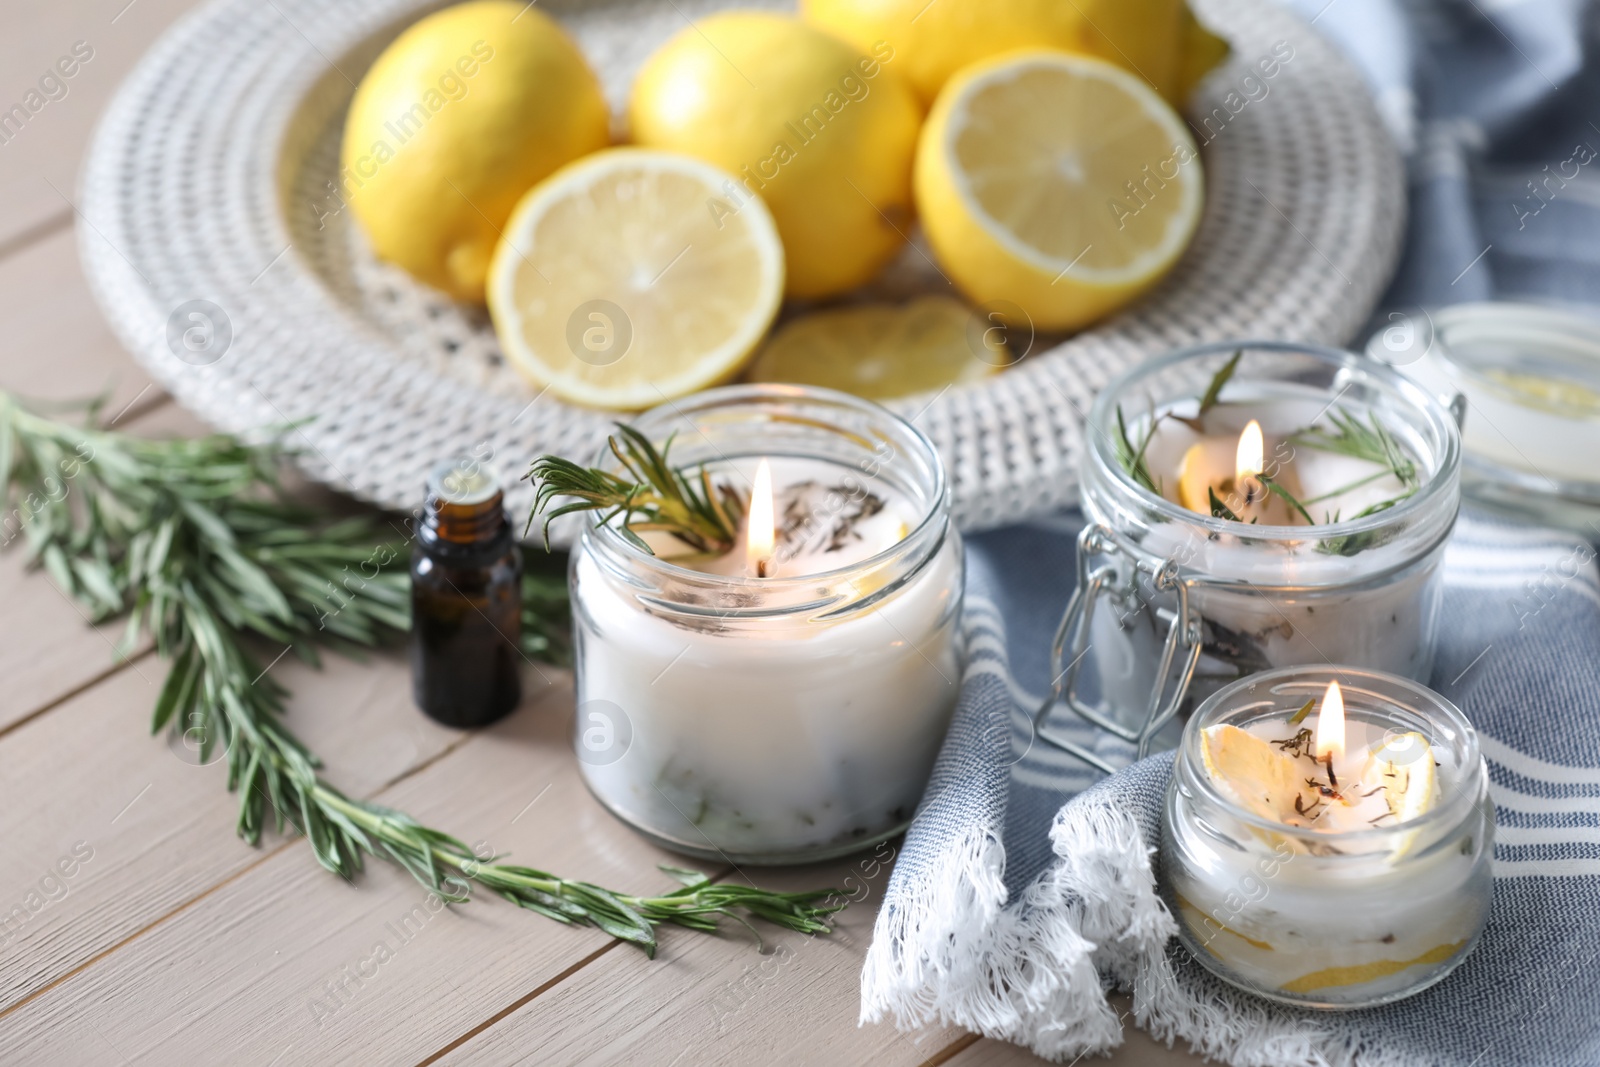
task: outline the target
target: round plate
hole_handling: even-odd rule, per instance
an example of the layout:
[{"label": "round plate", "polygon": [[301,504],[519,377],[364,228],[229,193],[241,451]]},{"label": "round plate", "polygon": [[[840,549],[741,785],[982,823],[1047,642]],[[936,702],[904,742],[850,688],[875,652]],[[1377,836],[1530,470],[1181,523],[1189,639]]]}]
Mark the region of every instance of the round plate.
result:
[{"label": "round plate", "polygon": [[[137,66],[101,120],[81,179],[79,244],[93,290],[122,341],[178,400],[223,430],[249,434],[289,424],[302,468],[319,481],[384,507],[407,509],[419,502],[426,472],[439,458],[466,452],[491,460],[512,485],[508,501],[519,512],[530,504],[530,486],[514,480],[543,452],[587,460],[602,443],[616,416],[570,406],[533,390],[505,365],[484,312],[457,304],[372,258],[335,191],[339,135],[353,87],[385,43],[437,5],[405,0],[217,0],[179,21]],[[1233,56],[1199,90],[1187,114],[1206,166],[1207,198],[1203,222],[1184,260],[1158,288],[1130,310],[1068,339],[1010,337],[1014,348],[1032,348],[1024,362],[987,380],[892,404],[931,436],[949,466],[957,519],[968,530],[995,526],[1052,510],[1075,500],[1082,419],[1099,387],[1135,361],[1173,348],[1236,335],[1342,344],[1366,321],[1395,264],[1404,226],[1403,165],[1359,75],[1317,32],[1272,0],[1202,0],[1197,13],[1233,43]],[[545,0],[539,8],[568,26],[603,79],[617,114],[638,65],[661,41],[724,4],[711,0]],[[891,297],[950,289],[921,246],[912,244],[873,288]]]}]

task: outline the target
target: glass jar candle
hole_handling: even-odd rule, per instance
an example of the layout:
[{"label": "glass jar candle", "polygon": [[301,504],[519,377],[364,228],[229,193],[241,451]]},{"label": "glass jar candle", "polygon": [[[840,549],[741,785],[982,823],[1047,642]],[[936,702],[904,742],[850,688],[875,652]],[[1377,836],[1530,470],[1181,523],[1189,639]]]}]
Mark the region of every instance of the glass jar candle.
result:
[{"label": "glass jar candle", "polygon": [[[1392,369],[1346,351],[1282,342],[1246,341],[1202,345],[1146,363],[1109,385],[1098,397],[1087,422],[1081,501],[1087,523],[1079,539],[1079,582],[1053,642],[1053,691],[1037,714],[1038,736],[1109,772],[1112,761],[1051,729],[1048,716],[1060,702],[1141,754],[1177,743],[1180,716],[1227,682],[1262,670],[1298,664],[1345,663],[1422,679],[1432,670],[1441,589],[1438,568],[1459,508],[1459,436],[1453,417],[1421,388]],[[1310,524],[1284,525],[1290,506],[1275,493],[1260,495],[1234,518],[1196,510],[1170,499],[1187,486],[1192,450],[1209,439],[1224,448],[1229,466],[1248,426],[1258,426],[1267,470],[1296,474]],[[1349,457],[1305,444],[1307,430],[1320,437],[1353,425],[1381,428],[1410,477],[1405,483],[1366,478]],[[1239,358],[1219,395],[1205,400],[1209,382],[1237,353]],[[1335,483],[1346,492],[1322,494],[1316,487]],[[1188,427],[1202,416],[1208,437]]]},{"label": "glass jar candle", "polygon": [[[1180,939],[1200,964],[1235,986],[1278,1001],[1319,1008],[1364,1008],[1409,996],[1441,980],[1474,949],[1491,904],[1494,810],[1475,731],[1456,707],[1424,686],[1393,674],[1342,667],[1306,667],[1264,672],[1226,687],[1207,699],[1186,724],[1164,806],[1159,872],[1164,896],[1178,922]],[[1296,799],[1272,795],[1271,773],[1256,774],[1250,744],[1229,749],[1207,732],[1218,727],[1244,730],[1296,765],[1287,784],[1313,779]],[[1330,789],[1312,747],[1319,739],[1330,682],[1338,682],[1344,718],[1336,786]],[[1386,786],[1402,797],[1392,815]],[[1317,714],[1297,719],[1299,711],[1315,701]],[[1341,818],[1331,827],[1323,823],[1332,809]]]},{"label": "glass jar candle", "polygon": [[1502,302],[1456,304],[1412,317],[1395,313],[1389,326],[1372,337],[1366,350],[1373,358],[1394,365],[1460,414],[1463,438],[1462,490],[1471,500],[1521,520],[1534,520],[1588,532],[1600,525],[1600,475],[1593,460],[1600,445],[1600,320],[1550,307]]},{"label": "glass jar candle", "polygon": [[[738,557],[692,565],[648,553],[591,512],[570,567],[577,687],[576,750],[587,786],[612,813],[667,848],[710,859],[743,863],[806,862],[846,853],[896,834],[910,821],[956,703],[960,678],[958,622],[963,586],[962,543],[950,520],[945,472],[930,441],[908,423],[875,404],[832,391],[783,384],[720,388],[647,412],[632,425],[660,448],[670,439],[670,464],[757,496],[758,463],[769,470],[780,535],[799,523],[816,551],[745,571]],[[862,541],[850,517],[868,517],[878,540]],[[617,459],[607,450],[595,465],[618,471]]]}]

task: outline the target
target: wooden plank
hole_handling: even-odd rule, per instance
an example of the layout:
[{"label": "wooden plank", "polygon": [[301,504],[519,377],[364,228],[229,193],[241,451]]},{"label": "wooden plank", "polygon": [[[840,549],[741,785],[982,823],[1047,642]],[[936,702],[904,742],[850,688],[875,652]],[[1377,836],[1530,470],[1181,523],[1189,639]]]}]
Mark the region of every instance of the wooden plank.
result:
[{"label": "wooden plank", "polygon": [[611,953],[443,1055],[438,1062],[456,1067],[490,1067],[526,1063],[536,1049],[540,1062],[658,1064],[751,1063],[765,1064],[922,1064],[968,1038],[958,1029],[938,1027],[916,1034],[900,1033],[891,1026],[857,1027],[859,971],[890,864],[878,862],[893,855],[891,845],[881,851],[819,868],[746,872],[763,884],[797,889],[834,884],[859,899],[841,915],[834,935],[811,937],[788,932],[762,933],[766,951],[757,954],[752,936],[742,933],[717,940],[676,938],[664,962],[647,968],[620,951]]},{"label": "wooden plank", "polygon": [[[1131,1015],[1131,1003],[1126,996],[1114,996],[1112,1000],[1113,1007],[1124,1016],[1125,1042],[1110,1058],[1084,1057],[1084,1063],[1108,1064],[1114,1067],[1194,1067],[1205,1062],[1180,1043],[1177,1048],[1169,1048],[1133,1026]],[[1036,1067],[1050,1062],[1017,1045],[981,1038],[946,1061],[946,1067]]]},{"label": "wooden plank", "polygon": [[[0,738],[0,812],[4,812],[4,847],[0,859],[0,1013],[266,857],[234,836],[234,798],[225,791],[223,763],[200,767],[182,745],[149,736],[148,719],[164,666],[152,656]],[[466,736],[434,725],[410,705],[408,673],[399,657],[388,653],[363,665],[331,656],[320,673],[288,656],[270,670],[295,692],[287,723],[329,762],[330,777],[354,795],[365,795],[441,753]],[[298,842],[287,868],[316,865]],[[325,873],[325,892],[336,897],[347,887]],[[268,836],[268,850],[284,841]],[[16,1029],[0,1022],[0,1033]]]},{"label": "wooden plank", "polygon": [[[6,4],[6,33],[0,36],[0,69],[8,72],[0,84],[0,118],[11,115],[9,123],[0,123],[0,248],[19,243],[71,215],[77,173],[95,121],[120,82],[156,37],[196,0],[12,0]],[[14,107],[24,108],[25,120],[12,113]]]},{"label": "wooden plank", "polygon": [[[198,421],[149,417],[167,399],[117,343],[94,306],[80,269],[70,226],[22,251],[0,260],[0,321],[6,324],[7,356],[0,360],[0,387],[32,399],[63,401],[107,393],[104,419],[123,428],[146,432],[191,433],[202,429]],[[29,571],[20,552],[22,512],[15,501],[0,518],[0,545],[10,544],[10,550],[0,553],[0,601],[8,608],[0,618],[0,676],[7,679],[4,695],[0,695],[0,730],[117,669],[122,660],[114,653],[120,627],[89,628],[85,614],[42,576]]]},{"label": "wooden plank", "polygon": [[[9,1064],[99,1064],[144,1058],[156,1063],[213,1063],[224,1048],[229,1063],[312,1063],[413,1064],[600,953],[629,973],[665,976],[680,972],[682,960],[712,938],[685,932],[668,934],[657,962],[593,929],[562,926],[494,899],[429,915],[425,894],[407,876],[379,862],[352,888],[316,869],[305,843],[295,843],[0,1020],[0,1061]],[[654,865],[671,860],[601,810],[580,782],[570,747],[570,685],[559,674],[559,692],[481,734],[380,798],[420,818],[532,865],[621,889],[664,889],[671,884]],[[385,738],[388,724],[405,724],[417,716],[398,699],[360,728],[366,738]],[[210,849],[227,850],[226,831],[186,835],[182,853],[203,863]],[[313,691],[311,715],[345,714],[323,685]],[[718,946],[753,961],[748,944],[731,942]],[[335,763],[336,778],[350,780],[343,761]]]},{"label": "wooden plank", "polygon": [[[121,426],[159,403],[164,395],[118,343],[94,304],[79,263],[74,233],[69,226],[24,250],[0,260],[0,322],[5,323],[5,356],[0,361],[0,387],[27,398],[57,401],[84,400],[106,392],[105,419]],[[0,160],[7,154],[0,145]]]}]

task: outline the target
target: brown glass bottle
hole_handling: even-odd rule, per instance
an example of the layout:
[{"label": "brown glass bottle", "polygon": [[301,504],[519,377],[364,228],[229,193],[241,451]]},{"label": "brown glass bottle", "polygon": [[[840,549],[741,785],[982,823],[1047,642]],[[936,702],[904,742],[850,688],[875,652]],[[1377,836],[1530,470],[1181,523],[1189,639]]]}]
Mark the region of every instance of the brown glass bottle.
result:
[{"label": "brown glass bottle", "polygon": [[428,716],[449,727],[482,727],[510,712],[520,701],[521,554],[503,508],[503,494],[495,477],[478,461],[466,458],[441,464],[430,473],[423,507],[417,523],[411,566],[413,622],[409,641],[414,700]]}]

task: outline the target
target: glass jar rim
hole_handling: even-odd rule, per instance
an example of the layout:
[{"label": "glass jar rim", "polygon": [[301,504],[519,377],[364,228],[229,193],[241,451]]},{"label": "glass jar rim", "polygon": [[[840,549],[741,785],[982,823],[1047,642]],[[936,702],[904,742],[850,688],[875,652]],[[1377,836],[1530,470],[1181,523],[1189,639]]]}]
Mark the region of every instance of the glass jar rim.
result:
[{"label": "glass jar rim", "polygon": [[[949,522],[949,490],[946,469],[932,440],[908,420],[880,404],[844,392],[816,386],[781,383],[752,383],[719,387],[699,392],[683,401],[667,401],[638,415],[631,427],[655,441],[652,432],[675,421],[688,420],[693,412],[740,405],[812,400],[883,420],[901,436],[904,443],[915,449],[928,470],[926,501],[912,501],[921,505],[922,515],[902,539],[870,556],[827,571],[759,579],[761,588],[775,592],[793,591],[820,584],[845,580],[852,574],[885,566],[914,546],[927,542],[930,557],[943,538],[931,536]],[[725,589],[747,588],[752,579],[747,576],[709,573],[682,566],[647,552],[623,537],[613,524],[601,521],[600,512],[588,512],[584,535],[627,562],[664,577]],[[595,466],[616,467],[616,461],[608,446],[602,446],[595,459]],[[809,424],[844,434],[849,432],[808,419]]]},{"label": "glass jar rim", "polygon": [[[1214,693],[1197,708],[1186,725],[1178,752],[1175,776],[1181,768],[1189,771],[1184,780],[1193,781],[1208,801],[1247,826],[1289,836],[1333,843],[1367,843],[1380,842],[1443,824],[1452,825],[1462,819],[1481,793],[1481,778],[1486,774],[1476,729],[1454,703],[1421,683],[1388,672],[1336,665],[1289,666],[1240,678]],[[1244,689],[1266,686],[1269,692],[1275,683],[1291,679],[1324,685],[1336,679],[1347,693],[1361,681],[1384,683],[1412,694],[1427,705],[1426,714],[1444,719],[1463,741],[1456,789],[1428,812],[1393,825],[1366,829],[1325,832],[1290,826],[1249,811],[1218,789],[1204,767],[1199,738],[1208,718],[1216,716],[1233,695]],[[1424,709],[1412,707],[1412,711],[1422,714]]]},{"label": "glass jar rim", "polygon": [[[1365,534],[1405,523],[1412,517],[1429,509],[1440,495],[1449,492],[1459,472],[1461,450],[1459,427],[1446,409],[1420,385],[1386,364],[1347,350],[1314,344],[1264,339],[1229,339],[1186,347],[1136,365],[1107,384],[1097,395],[1089,413],[1086,455],[1105,468],[1114,484],[1170,522],[1197,525],[1207,531],[1252,540],[1321,540]],[[1195,512],[1171,501],[1135,481],[1108,450],[1109,431],[1120,395],[1157,371],[1191,360],[1237,350],[1279,352],[1307,355],[1332,365],[1367,374],[1422,412],[1428,424],[1442,443],[1437,465],[1426,482],[1416,492],[1389,509],[1361,518],[1302,526],[1243,523]]]}]

